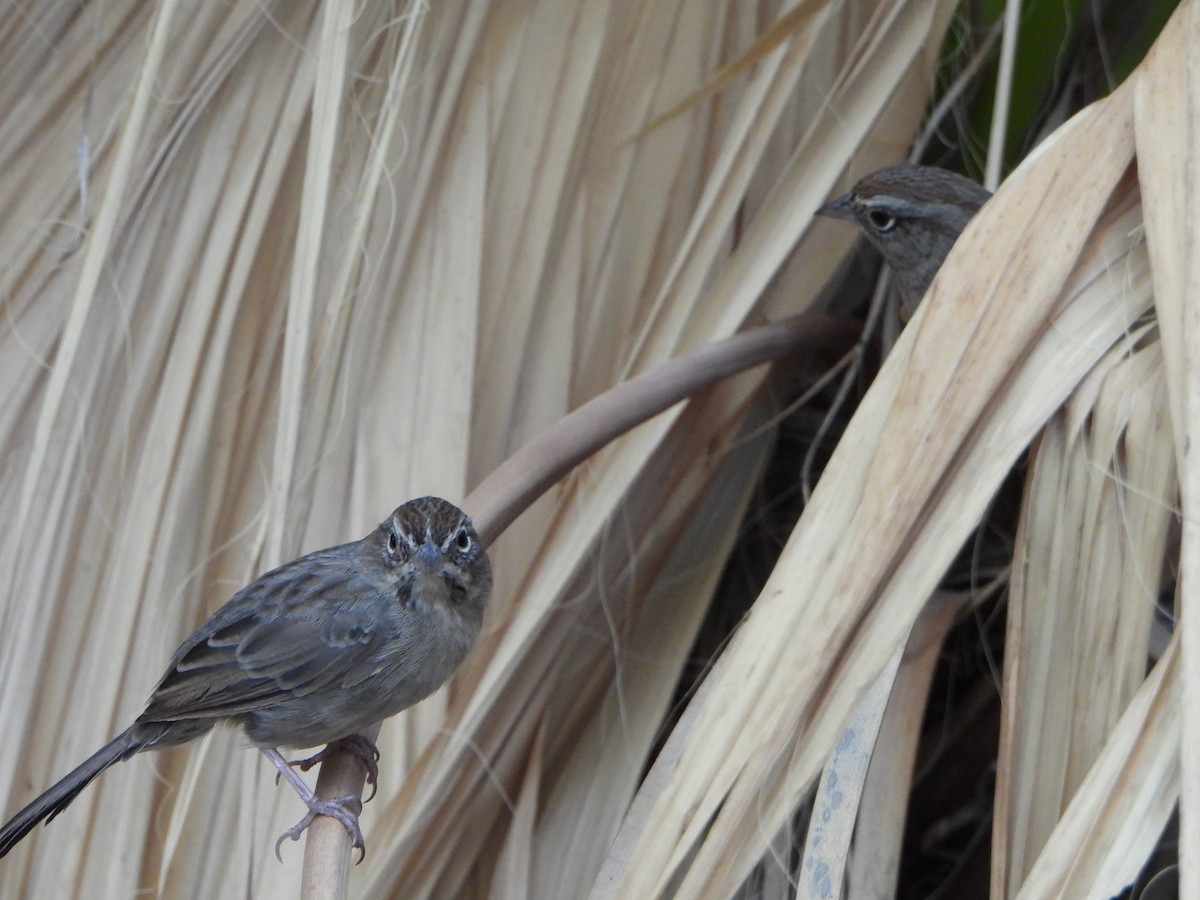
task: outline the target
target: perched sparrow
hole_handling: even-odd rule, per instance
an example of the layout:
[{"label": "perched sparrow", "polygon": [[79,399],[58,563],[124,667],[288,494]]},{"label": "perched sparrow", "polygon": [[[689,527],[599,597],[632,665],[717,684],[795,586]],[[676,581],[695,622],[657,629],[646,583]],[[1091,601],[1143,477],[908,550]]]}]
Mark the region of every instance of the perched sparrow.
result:
[{"label": "perched sparrow", "polygon": [[372,781],[377,750],[356,733],[422,700],[446,681],[464,659],[478,635],[492,583],[491,566],[468,517],[452,504],[435,496],[408,501],[364,539],[308,554],[269,572],[238,592],[181,645],[136,722],[13,817],[0,831],[0,856],[4,855],[41,820],[57,816],[102,770],[143,750],[168,747],[199,738],[220,722],[236,723],[293,784],[309,806],[309,814],[284,836],[296,839],[316,814],[335,816],[344,824],[361,853],[364,847],[356,816],[343,801],[318,799],[275,748],[344,743],[363,755]]},{"label": "perched sparrow", "polygon": [[940,168],[901,164],[879,170],[863,178],[847,193],[818,210],[816,214],[857,223],[869,241],[877,248],[892,271],[900,294],[901,318],[906,321],[910,318],[960,233],[990,195],[987,190],[963,176]]}]

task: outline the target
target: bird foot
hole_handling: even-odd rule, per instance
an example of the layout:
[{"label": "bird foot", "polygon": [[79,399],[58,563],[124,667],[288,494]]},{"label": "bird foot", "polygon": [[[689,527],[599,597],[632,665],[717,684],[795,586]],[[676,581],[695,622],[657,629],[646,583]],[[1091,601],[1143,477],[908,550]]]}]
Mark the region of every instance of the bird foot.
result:
[{"label": "bird foot", "polygon": [[352,848],[360,851],[357,862],[361,863],[365,856],[365,843],[358,820],[358,812],[362,811],[361,801],[355,796],[328,799],[317,797],[315,793],[292,768],[291,764],[274,748],[261,748],[263,753],[277,769],[280,775],[292,785],[309,810],[302,820],[281,835],[276,844],[276,855],[282,862],[280,848],[286,837],[296,842],[317,816],[322,815],[337,819],[343,826],[352,840]]},{"label": "bird foot", "polygon": [[305,759],[289,761],[289,765],[306,772],[316,765],[323,762],[335,753],[345,751],[352,753],[362,761],[366,769],[366,783],[372,787],[370,796],[366,797],[363,802],[369,802],[376,795],[380,753],[374,742],[360,735],[350,735],[350,736],[330,742],[321,751]]},{"label": "bird foot", "polygon": [[357,863],[361,863],[365,856],[365,843],[359,823],[357,813],[348,807],[357,805],[361,811],[361,803],[357,797],[351,796],[328,800],[313,796],[306,799],[309,810],[297,824],[280,835],[275,846],[276,857],[282,862],[281,847],[286,838],[297,842],[303,833],[319,815],[336,818],[343,826],[352,840],[352,848],[360,851]]}]

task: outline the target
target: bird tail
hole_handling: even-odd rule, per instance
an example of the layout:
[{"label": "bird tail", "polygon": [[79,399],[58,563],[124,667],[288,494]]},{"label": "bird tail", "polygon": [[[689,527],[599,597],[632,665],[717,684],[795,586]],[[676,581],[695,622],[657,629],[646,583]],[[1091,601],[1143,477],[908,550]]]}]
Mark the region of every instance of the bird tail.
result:
[{"label": "bird tail", "polygon": [[49,821],[69,805],[86,786],[108,767],[133,755],[151,743],[143,736],[136,734],[134,728],[130,728],[115,738],[26,806],[0,829],[0,858],[5,854],[43,819]]}]

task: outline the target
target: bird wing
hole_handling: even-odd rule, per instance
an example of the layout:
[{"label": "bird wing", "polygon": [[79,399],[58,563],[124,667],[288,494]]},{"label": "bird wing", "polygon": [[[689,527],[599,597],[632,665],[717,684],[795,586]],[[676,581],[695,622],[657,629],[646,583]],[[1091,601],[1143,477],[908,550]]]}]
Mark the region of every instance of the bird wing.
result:
[{"label": "bird wing", "polygon": [[322,621],[272,621],[250,614],[194,645],[163,677],[140,719],[144,721],[192,718],[224,718],[267,707],[285,698],[301,697],[333,686],[348,686],[346,675],[373,670],[370,662],[380,654],[386,639],[359,610],[339,610]]},{"label": "bird wing", "polygon": [[353,572],[344,567],[297,566],[298,561],[266,575],[240,592],[180,647],[138,721],[154,721],[196,718],[225,718],[268,707],[284,699],[300,697],[331,687],[350,687],[375,671],[389,637],[388,630],[370,610],[379,606],[362,600],[372,589],[358,581]]}]

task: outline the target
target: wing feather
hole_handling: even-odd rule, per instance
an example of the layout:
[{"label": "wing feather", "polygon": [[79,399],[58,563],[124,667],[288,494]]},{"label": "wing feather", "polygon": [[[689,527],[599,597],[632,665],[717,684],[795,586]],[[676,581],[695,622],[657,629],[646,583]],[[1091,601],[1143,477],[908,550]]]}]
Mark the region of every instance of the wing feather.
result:
[{"label": "wing feather", "polygon": [[153,721],[233,717],[270,706],[289,697],[303,696],[341,685],[349,673],[370,671],[388,639],[371,614],[373,587],[356,574],[347,549],[355,545],[345,545],[305,556],[260,577],[219,610],[179,649],[138,721]]}]

